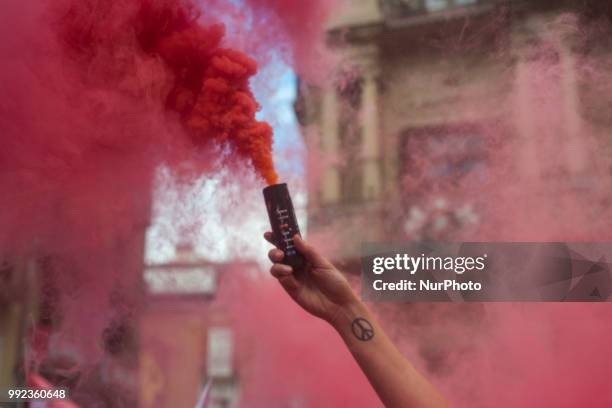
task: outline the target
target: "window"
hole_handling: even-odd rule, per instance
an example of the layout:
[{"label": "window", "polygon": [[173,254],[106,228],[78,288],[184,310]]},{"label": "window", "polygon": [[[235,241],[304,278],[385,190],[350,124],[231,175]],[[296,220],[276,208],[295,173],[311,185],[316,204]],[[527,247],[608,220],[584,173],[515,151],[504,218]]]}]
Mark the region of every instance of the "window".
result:
[{"label": "window", "polygon": [[404,198],[407,205],[417,202],[421,199],[430,196],[444,195],[449,197],[467,187],[466,183],[477,183],[486,181],[488,172],[486,140],[481,129],[473,125],[457,125],[415,129],[411,129],[403,134],[401,158],[401,173]]},{"label": "window", "polygon": [[487,139],[484,134],[484,129],[477,125],[467,124],[435,126],[407,130],[403,135],[401,155],[401,182],[404,217],[403,231],[413,239],[453,239],[453,234],[468,230],[478,223],[477,202],[471,191],[487,181],[488,171]]},{"label": "window", "polygon": [[210,295],[215,293],[216,289],[216,271],[213,266],[195,265],[193,266],[168,266],[147,268],[144,274],[144,281],[146,282],[149,292],[153,295]]},{"label": "window", "polygon": [[425,2],[425,6],[427,11],[432,12],[440,11],[448,7],[449,5],[449,1],[447,0],[426,0]]},{"label": "window", "polygon": [[476,4],[484,0],[383,0],[382,6],[385,13],[388,17],[394,18],[420,14],[428,12],[433,13],[456,7],[468,6]]},{"label": "window", "polygon": [[233,341],[233,337],[231,329],[224,327],[210,327],[208,332],[207,373],[209,377],[222,377],[226,378],[232,376]]},{"label": "window", "polygon": [[425,6],[427,11],[432,12],[440,11],[449,8],[457,6],[466,6],[476,4],[478,0],[425,0]]}]

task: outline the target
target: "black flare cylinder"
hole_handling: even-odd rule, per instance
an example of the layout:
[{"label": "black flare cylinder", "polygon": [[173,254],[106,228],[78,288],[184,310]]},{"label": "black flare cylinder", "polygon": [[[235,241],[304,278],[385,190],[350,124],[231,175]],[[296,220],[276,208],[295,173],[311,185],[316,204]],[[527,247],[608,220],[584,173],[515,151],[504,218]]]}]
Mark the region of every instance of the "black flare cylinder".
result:
[{"label": "black flare cylinder", "polygon": [[263,189],[263,193],[269,218],[271,225],[275,245],[285,254],[282,263],[292,266],[296,270],[301,269],[305,264],[305,259],[296,249],[294,245],[293,236],[300,233],[293,205],[288,188],[286,183],[271,185]]}]

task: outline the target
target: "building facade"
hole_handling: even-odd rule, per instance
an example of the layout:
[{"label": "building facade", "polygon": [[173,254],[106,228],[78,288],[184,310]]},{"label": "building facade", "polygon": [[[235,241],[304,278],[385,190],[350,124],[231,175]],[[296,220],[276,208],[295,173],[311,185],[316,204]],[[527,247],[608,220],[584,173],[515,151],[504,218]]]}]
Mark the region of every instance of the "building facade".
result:
[{"label": "building facade", "polygon": [[[213,408],[228,408],[234,406],[239,397],[239,379],[237,363],[235,334],[231,315],[223,304],[215,302],[222,280],[228,276],[229,265],[209,262],[199,257],[189,245],[179,245],[175,259],[168,263],[148,266],[145,271],[144,278],[147,290],[146,304],[140,317],[139,332],[141,338],[139,354],[140,397],[139,404],[143,407],[202,406]],[[255,265],[248,263],[234,265],[245,271],[253,270]]]},{"label": "building facade", "polygon": [[[601,41],[595,46],[581,36],[579,20],[611,13],[607,2],[474,0],[351,0],[331,18],[327,30],[327,41],[334,54],[342,56],[337,60],[334,85],[316,86],[300,81],[296,109],[307,145],[320,160],[309,160],[309,230],[316,234],[331,231],[341,244],[335,260],[344,263],[349,270],[358,272],[359,242],[422,238],[448,239],[453,229],[468,228],[479,221],[478,209],[453,199],[453,189],[466,174],[486,173],[490,141],[512,134],[529,141],[534,139],[541,121],[532,87],[537,85],[534,63],[542,59],[542,53],[550,53],[555,71],[554,89],[562,97],[554,111],[562,117],[562,141],[577,152],[581,147],[575,141],[586,126],[606,134],[610,126],[605,99],[596,97],[591,86],[581,80],[576,61],[587,53],[609,62],[609,41]],[[584,105],[590,103],[587,117]]]}]

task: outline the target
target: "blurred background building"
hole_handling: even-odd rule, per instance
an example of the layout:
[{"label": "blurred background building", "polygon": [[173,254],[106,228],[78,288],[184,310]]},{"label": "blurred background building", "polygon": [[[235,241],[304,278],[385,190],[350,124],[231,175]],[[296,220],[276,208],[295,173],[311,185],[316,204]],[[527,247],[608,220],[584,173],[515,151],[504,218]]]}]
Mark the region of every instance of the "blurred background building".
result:
[{"label": "blurred background building", "polygon": [[[222,274],[227,271],[228,265],[209,262],[197,256],[189,245],[179,245],[175,259],[169,262],[145,267],[143,276],[144,292],[140,305],[130,311],[135,314],[124,319],[112,320],[100,339],[91,339],[93,343],[100,342],[105,352],[97,366],[81,370],[72,354],[57,341],[54,329],[62,318],[53,284],[52,274],[57,271],[52,260],[31,261],[13,260],[2,264],[0,270],[2,282],[0,297],[0,386],[22,386],[28,382],[26,368],[56,386],[69,387],[72,398],[83,406],[94,400],[99,406],[120,407],[136,406],[149,407],[193,407],[208,383],[208,408],[223,408],[233,406],[239,396],[239,387],[232,322],[223,306],[213,302],[217,294]],[[242,271],[257,270],[257,266],[250,263],[231,264]],[[49,281],[45,284],[45,275]]]},{"label": "blurred background building", "polygon": [[[608,1],[413,0],[348,0],[341,12],[334,14],[327,28],[327,42],[335,55],[340,55],[336,68],[334,86],[319,87],[300,81],[296,110],[309,151],[323,158],[309,164],[309,231],[316,233],[334,232],[342,243],[336,261],[352,272],[359,273],[359,245],[361,241],[379,241],[408,238],[450,238],[452,229],[469,228],[479,222],[478,211],[472,205],[450,204],[453,188],[467,174],[486,177],[488,159],[486,146],[489,129],[534,138],[536,119],[528,101],[525,77],[529,72],[525,67],[532,58],[530,52],[546,28],[564,23],[570,14],[577,18],[589,18],[612,13]],[[550,52],[561,71],[559,82],[563,96],[561,112],[568,140],[577,137],[583,120],[600,129],[609,129],[609,106],[604,98],[595,97],[592,87],[582,84],[574,64],[578,53],[600,54],[602,59],[610,59],[610,41],[599,38],[597,45],[585,43],[574,25],[568,23],[558,41],[553,41]],[[445,192],[429,203],[418,192],[435,188]],[[598,112],[585,119],[584,103],[590,103],[589,112]],[[510,106],[523,106],[517,112],[508,112]],[[520,99],[515,104],[505,103],[511,97]],[[422,167],[425,156],[429,162],[427,170]]]},{"label": "blurred background building", "polygon": [[[0,387],[36,385],[39,379],[52,386],[69,388],[71,399],[85,406],[93,400],[108,406],[134,406],[137,396],[138,374],[138,333],[132,314],[136,311],[129,304],[134,301],[133,296],[122,297],[121,281],[110,294],[108,301],[116,306],[116,314],[99,336],[88,340],[94,350],[99,348],[102,355],[99,361],[92,362],[84,350],[72,346],[68,336],[62,336],[59,330],[65,322],[65,308],[77,298],[77,303],[84,303],[83,299],[73,295],[65,288],[70,284],[76,287],[81,283],[76,277],[79,273],[77,264],[61,254],[49,254],[41,257],[5,258],[0,264]],[[134,225],[134,234],[123,240],[116,250],[117,257],[122,260],[122,271],[134,272],[133,276],[141,275],[144,268],[144,234],[150,214],[145,200],[138,200],[141,205],[142,224]],[[83,305],[82,314],[91,317],[92,310]]]},{"label": "blurred background building", "polygon": [[[227,272],[228,265],[209,262],[198,256],[190,245],[179,245],[175,259],[165,264],[148,266],[143,277],[147,287],[147,302],[140,321],[140,407],[193,407],[206,386],[210,384],[207,408],[224,408],[233,406],[239,395],[239,385],[235,352],[235,339],[231,318],[223,306],[213,302],[217,295],[222,277]],[[256,269],[255,265],[248,263],[233,266],[243,270]]]}]

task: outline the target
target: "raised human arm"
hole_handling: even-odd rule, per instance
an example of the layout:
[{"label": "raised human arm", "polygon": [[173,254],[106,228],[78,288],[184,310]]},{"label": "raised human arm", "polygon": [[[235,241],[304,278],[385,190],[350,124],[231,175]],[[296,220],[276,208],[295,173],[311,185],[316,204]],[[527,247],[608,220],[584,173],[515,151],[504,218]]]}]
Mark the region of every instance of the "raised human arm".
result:
[{"label": "raised human arm", "polygon": [[[385,406],[389,408],[439,408],[448,406],[446,400],[437,390],[399,351],[387,336],[369,309],[354,292],[345,277],[327,260],[298,236],[294,236],[294,241],[297,249],[307,259],[307,265],[303,270],[295,271],[289,266],[280,263],[283,257],[282,251],[273,248],[269,253],[269,257],[274,264],[271,268],[271,274],[276,277],[292,299],[310,313],[328,322],[338,332]],[[271,233],[266,233],[265,238],[272,242]]]}]

